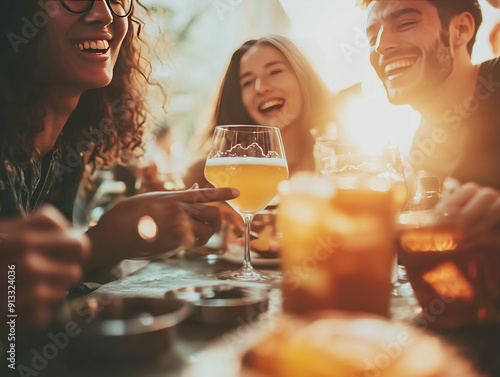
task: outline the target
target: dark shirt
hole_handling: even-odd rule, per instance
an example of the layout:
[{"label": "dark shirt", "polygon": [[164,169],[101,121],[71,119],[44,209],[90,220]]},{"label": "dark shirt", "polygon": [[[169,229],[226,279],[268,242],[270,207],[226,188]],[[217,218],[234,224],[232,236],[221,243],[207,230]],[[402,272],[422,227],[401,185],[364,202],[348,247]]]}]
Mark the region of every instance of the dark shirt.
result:
[{"label": "dark shirt", "polygon": [[38,151],[34,151],[31,157],[17,160],[4,158],[0,159],[0,218],[24,216],[32,212],[44,204],[51,204],[64,214],[68,220],[72,221],[74,205],[79,185],[83,175],[84,167],[82,156],[76,152],[75,148],[63,141],[61,137],[53,148],[42,158]]},{"label": "dark shirt", "polygon": [[445,112],[441,124],[428,124],[424,119],[415,135],[410,153],[410,161],[416,170],[423,170],[441,177],[452,176],[463,182],[475,182],[483,186],[489,186],[500,189],[500,58],[484,62],[480,66],[474,95],[467,98],[460,104],[456,104]]}]

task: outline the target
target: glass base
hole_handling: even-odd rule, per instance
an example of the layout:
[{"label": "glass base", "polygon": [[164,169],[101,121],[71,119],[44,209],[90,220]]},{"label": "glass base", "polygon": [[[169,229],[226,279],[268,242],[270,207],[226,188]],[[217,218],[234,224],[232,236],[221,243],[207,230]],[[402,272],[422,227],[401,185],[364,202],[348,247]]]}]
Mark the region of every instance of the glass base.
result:
[{"label": "glass base", "polygon": [[257,282],[272,283],[281,281],[281,276],[277,275],[271,275],[262,273],[258,271],[252,267],[242,267],[235,271],[230,271],[222,273],[217,276],[217,279],[224,280],[233,280],[247,282]]}]

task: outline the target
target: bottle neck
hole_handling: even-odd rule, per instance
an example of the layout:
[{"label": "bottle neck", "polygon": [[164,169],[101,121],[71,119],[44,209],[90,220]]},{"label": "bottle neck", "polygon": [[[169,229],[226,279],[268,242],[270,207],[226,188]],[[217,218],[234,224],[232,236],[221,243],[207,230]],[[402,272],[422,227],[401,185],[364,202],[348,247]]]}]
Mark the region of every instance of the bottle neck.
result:
[{"label": "bottle neck", "polygon": [[407,209],[410,211],[415,211],[426,210],[434,208],[440,200],[442,196],[439,187],[439,181],[437,177],[422,177],[420,181],[420,189],[411,201]]}]

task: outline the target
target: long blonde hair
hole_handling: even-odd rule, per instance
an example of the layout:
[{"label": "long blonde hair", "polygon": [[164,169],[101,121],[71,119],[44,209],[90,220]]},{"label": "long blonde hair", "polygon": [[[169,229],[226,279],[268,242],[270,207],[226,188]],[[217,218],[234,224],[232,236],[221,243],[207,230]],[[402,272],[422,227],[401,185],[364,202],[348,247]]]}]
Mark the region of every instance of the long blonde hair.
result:
[{"label": "long blonde hair", "polygon": [[303,100],[303,110],[299,119],[302,133],[309,134],[314,127],[321,134],[327,124],[332,121],[331,106],[331,96],[326,86],[316,72],[311,64],[294,43],[284,36],[276,35],[270,35],[262,38],[245,42],[233,53],[220,87],[212,123],[203,134],[203,140],[209,141],[216,126],[227,124],[256,124],[245,108],[242,101],[240,81],[240,63],[243,55],[254,46],[269,46],[275,48],[285,57],[298,80]]}]

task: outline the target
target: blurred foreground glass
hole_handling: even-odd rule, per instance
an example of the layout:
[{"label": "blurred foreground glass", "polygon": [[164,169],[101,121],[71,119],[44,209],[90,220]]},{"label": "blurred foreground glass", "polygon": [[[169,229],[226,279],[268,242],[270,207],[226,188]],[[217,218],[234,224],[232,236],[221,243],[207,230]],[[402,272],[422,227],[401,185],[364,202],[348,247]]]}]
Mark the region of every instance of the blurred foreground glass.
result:
[{"label": "blurred foreground glass", "polygon": [[217,126],[214,133],[212,147],[207,158],[205,169],[205,178],[216,187],[234,187],[240,191],[240,196],[227,202],[242,216],[245,226],[245,245],[243,265],[239,270],[217,276],[218,278],[245,281],[267,281],[275,279],[259,272],[253,268],[250,258],[250,225],[255,214],[265,208],[278,193],[278,184],[288,178],[288,169],[283,145],[279,129],[274,127],[236,125],[234,126]]},{"label": "blurred foreground glass", "polygon": [[[402,162],[398,148],[392,145],[388,145],[382,148],[374,148],[369,152],[365,151],[361,143],[350,140],[343,140],[327,138],[317,138],[315,145],[315,151],[316,173],[320,175],[329,176],[340,176],[354,174],[362,174],[382,178],[388,180],[391,185],[393,200],[397,211],[403,210],[408,198],[408,190]],[[392,281],[394,286],[393,295],[397,296],[402,295],[412,295],[411,288],[407,282],[408,280],[403,266],[399,263],[396,255],[394,262],[393,275]]]},{"label": "blurred foreground glass", "polygon": [[456,216],[428,210],[409,214],[402,214],[398,231],[399,239],[398,245],[401,258],[404,264],[415,294],[422,308],[422,319],[426,327],[435,328],[453,328],[468,324],[482,324],[500,321],[500,253],[498,249],[483,246],[465,247],[462,241],[462,232],[459,225],[454,220]]},{"label": "blurred foreground glass", "polygon": [[296,176],[289,181],[280,185],[280,222],[283,235],[282,251],[283,287],[283,310],[288,313],[303,314],[320,309],[336,309],[367,312],[388,316],[392,269],[395,255],[394,236],[394,209],[390,184],[383,179],[366,175],[347,175],[328,178],[304,173]]}]

